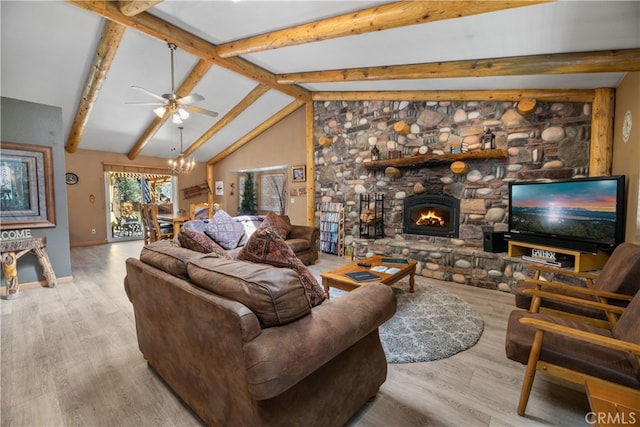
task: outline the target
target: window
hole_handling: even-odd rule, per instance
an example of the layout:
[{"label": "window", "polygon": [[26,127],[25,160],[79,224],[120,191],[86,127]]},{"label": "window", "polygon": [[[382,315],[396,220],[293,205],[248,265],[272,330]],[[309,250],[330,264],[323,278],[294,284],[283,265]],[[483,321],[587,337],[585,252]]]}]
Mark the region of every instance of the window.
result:
[{"label": "window", "polygon": [[259,205],[261,211],[271,211],[279,213],[284,213],[286,209],[286,178],[285,173],[270,173],[260,175],[260,190]]}]

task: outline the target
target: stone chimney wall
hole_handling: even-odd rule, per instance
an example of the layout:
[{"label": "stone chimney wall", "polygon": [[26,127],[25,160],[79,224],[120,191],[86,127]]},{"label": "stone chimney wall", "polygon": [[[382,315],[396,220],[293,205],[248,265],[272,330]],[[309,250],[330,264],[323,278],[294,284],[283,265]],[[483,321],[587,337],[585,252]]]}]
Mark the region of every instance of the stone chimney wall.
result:
[{"label": "stone chimney wall", "polygon": [[[520,261],[501,254],[483,253],[483,230],[508,231],[508,183],[512,181],[563,179],[588,175],[591,122],[591,103],[552,103],[536,102],[533,112],[518,110],[518,102],[482,101],[328,101],[314,103],[316,206],[324,202],[345,203],[345,244],[354,246],[358,258],[374,252],[401,256],[419,260],[419,269],[425,276],[508,291],[520,276],[513,272],[523,270]],[[425,192],[452,195],[461,201],[460,233],[457,239],[402,234],[402,207],[404,198]],[[470,152],[482,150],[481,139],[487,128],[495,134],[495,148],[507,150],[507,158],[463,160],[467,164],[466,173],[454,173],[449,163],[400,168],[401,177],[388,176],[383,169],[377,170],[366,168],[374,145],[380,152],[380,158],[386,158],[390,151],[401,153],[402,157],[414,156],[423,145],[433,154],[448,153],[460,145]],[[360,239],[358,235],[360,193],[381,193],[385,194],[384,213],[384,238],[376,240]],[[395,132],[394,124],[401,121],[407,125],[408,133]]]}]

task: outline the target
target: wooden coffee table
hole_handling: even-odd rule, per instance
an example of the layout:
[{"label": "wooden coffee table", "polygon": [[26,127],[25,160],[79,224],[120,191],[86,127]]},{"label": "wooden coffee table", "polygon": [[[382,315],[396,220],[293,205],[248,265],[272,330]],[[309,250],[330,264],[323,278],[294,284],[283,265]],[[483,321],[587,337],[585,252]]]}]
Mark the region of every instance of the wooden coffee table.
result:
[{"label": "wooden coffee table", "polygon": [[[350,291],[359,287],[372,283],[380,282],[389,285],[393,285],[404,277],[409,276],[410,293],[414,292],[415,281],[416,261],[410,259],[407,264],[391,263],[382,263],[382,259],[387,257],[377,256],[373,256],[368,258],[362,259],[321,274],[323,286],[326,298],[329,299],[329,288],[332,287],[346,291]],[[383,272],[371,272],[381,277],[379,281],[373,281],[357,282],[344,275],[347,273],[369,271],[374,267],[382,265],[396,268],[400,270],[394,274],[390,274]],[[371,267],[358,266],[358,263],[370,263]]]}]

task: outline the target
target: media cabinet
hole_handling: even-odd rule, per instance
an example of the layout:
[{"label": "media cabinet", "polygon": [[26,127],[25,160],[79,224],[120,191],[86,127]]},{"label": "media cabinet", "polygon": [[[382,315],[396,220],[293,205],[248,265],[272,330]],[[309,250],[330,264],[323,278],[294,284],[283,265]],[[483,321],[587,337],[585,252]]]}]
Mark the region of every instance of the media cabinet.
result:
[{"label": "media cabinet", "polygon": [[609,257],[608,253],[598,250],[596,254],[582,252],[575,250],[552,247],[514,241],[508,241],[508,255],[511,257],[532,257],[532,251],[537,251],[550,252],[562,255],[572,262],[572,269],[576,272],[582,272],[602,269]]}]

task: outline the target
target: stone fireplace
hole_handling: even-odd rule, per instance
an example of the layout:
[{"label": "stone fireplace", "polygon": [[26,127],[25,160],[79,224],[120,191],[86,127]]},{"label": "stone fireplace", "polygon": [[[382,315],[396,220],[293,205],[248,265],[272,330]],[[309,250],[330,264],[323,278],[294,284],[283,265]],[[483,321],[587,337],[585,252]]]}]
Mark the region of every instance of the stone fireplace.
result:
[{"label": "stone fireplace", "polygon": [[404,200],[403,213],[403,233],[408,234],[414,234],[430,236],[458,238],[459,229],[459,219],[460,215],[459,210],[460,204],[459,200],[452,196],[435,194],[421,194],[408,197]]},{"label": "stone fireplace", "polygon": [[[518,281],[530,275],[521,259],[507,254],[484,251],[484,232],[508,232],[509,182],[525,180],[554,180],[588,175],[591,132],[591,104],[582,102],[538,102],[534,112],[522,113],[515,101],[315,101],[314,106],[314,130],[316,135],[314,183],[316,204],[336,202],[344,204],[344,242],[355,258],[364,258],[373,254],[417,260],[416,274],[430,278],[509,292]],[[359,202],[361,195],[384,194],[382,213],[384,220],[382,234],[361,234],[360,227],[362,208]],[[489,128],[495,138],[489,150],[480,142]],[[422,156],[430,157],[429,161],[419,161]],[[488,156],[498,150],[501,156]],[[447,161],[446,155],[458,156]]]}]

